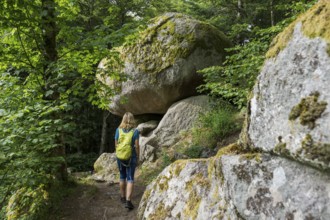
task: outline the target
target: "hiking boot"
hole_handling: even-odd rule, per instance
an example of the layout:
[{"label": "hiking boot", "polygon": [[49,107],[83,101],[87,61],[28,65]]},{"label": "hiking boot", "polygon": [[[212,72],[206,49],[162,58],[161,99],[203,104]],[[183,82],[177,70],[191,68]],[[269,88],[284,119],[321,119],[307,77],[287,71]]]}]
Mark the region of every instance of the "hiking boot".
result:
[{"label": "hiking boot", "polygon": [[129,209],[130,210],[134,209],[134,204],[133,206],[132,202],[127,200],[126,203],[125,208]]},{"label": "hiking boot", "polygon": [[125,197],[121,197],[120,200],[122,204],[126,204],[126,198]]}]

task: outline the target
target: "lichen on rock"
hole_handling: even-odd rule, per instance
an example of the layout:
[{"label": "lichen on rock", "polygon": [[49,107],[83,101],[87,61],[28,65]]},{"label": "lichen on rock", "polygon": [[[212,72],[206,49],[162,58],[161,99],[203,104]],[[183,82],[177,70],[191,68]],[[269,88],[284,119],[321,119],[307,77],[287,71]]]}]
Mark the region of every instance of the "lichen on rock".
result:
[{"label": "lichen on rock", "polygon": [[[190,159],[188,160],[179,160],[167,167],[147,188],[147,190],[140,203],[138,219],[155,219],[157,215],[158,219],[217,219],[216,217],[227,215],[233,217],[231,210],[224,197],[225,197],[221,184],[217,175],[213,174],[211,178],[209,176],[209,167],[211,164],[209,159]],[[167,187],[163,188],[159,187],[159,183],[165,179],[167,179]],[[218,167],[219,158],[211,158],[218,161],[212,164],[212,166]],[[216,168],[211,171],[214,172],[220,172],[221,169]]]},{"label": "lichen on rock", "polygon": [[309,219],[308,217],[313,216],[313,219],[326,219],[330,217],[329,201],[330,193],[330,188],[328,185],[330,176],[317,170],[301,164],[294,161],[268,154],[262,154],[263,161],[259,163],[253,159],[241,160],[240,155],[226,155],[222,157],[222,167],[225,180],[225,186],[229,187],[228,193],[232,204],[236,207],[237,215],[244,219],[287,219],[286,216],[292,216],[292,219]]}]

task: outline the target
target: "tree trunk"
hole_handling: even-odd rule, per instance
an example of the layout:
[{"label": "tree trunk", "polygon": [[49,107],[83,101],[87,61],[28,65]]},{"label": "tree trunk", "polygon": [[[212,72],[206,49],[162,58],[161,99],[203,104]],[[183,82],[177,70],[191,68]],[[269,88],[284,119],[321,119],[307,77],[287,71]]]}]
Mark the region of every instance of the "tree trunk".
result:
[{"label": "tree trunk", "polygon": [[271,17],[271,26],[274,26],[275,25],[274,16],[274,1],[272,0],[270,0],[270,7],[271,11],[270,9]]},{"label": "tree trunk", "polygon": [[[50,88],[51,80],[53,76],[53,72],[49,69],[50,65],[51,64],[57,61],[58,57],[56,45],[56,37],[57,33],[55,11],[55,4],[54,0],[42,0],[42,24],[41,22],[43,37],[43,50],[45,62],[44,67],[44,71],[45,89],[47,92]],[[55,100],[58,96],[52,96],[49,98]]]},{"label": "tree trunk", "polygon": [[237,19],[238,21],[241,17],[242,5],[242,0],[238,0],[237,5],[238,12],[237,13]]},{"label": "tree trunk", "polygon": [[[45,86],[44,89],[44,99],[47,100],[56,101],[59,97],[58,86],[55,86],[54,79],[56,77],[56,73],[52,69],[52,64],[56,63],[58,59],[58,55],[56,45],[57,28],[56,24],[55,7],[55,0],[42,0],[42,19],[41,24],[43,36],[43,46],[44,64],[43,69]],[[54,156],[60,156],[65,157],[65,152],[64,139],[63,134],[60,134],[56,141],[59,147],[53,151]],[[65,162],[61,164],[61,165],[56,175],[58,179],[65,181],[67,180],[67,167]],[[54,119],[61,118],[61,115],[55,114],[51,116]]]},{"label": "tree trunk", "polygon": [[102,128],[102,132],[100,148],[99,153],[100,155],[106,151],[107,137],[107,118],[109,117],[110,113],[108,111],[104,110],[103,113]]}]

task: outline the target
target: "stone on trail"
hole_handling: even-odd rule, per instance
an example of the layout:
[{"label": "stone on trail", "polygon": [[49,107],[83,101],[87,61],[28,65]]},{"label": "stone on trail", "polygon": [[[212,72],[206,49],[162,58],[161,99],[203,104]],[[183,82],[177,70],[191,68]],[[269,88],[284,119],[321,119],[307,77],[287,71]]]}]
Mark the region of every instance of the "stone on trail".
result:
[{"label": "stone on trail", "polygon": [[94,164],[94,173],[90,178],[96,181],[106,182],[111,183],[118,183],[119,181],[119,173],[117,165],[117,161],[115,153],[103,153],[99,157]]}]

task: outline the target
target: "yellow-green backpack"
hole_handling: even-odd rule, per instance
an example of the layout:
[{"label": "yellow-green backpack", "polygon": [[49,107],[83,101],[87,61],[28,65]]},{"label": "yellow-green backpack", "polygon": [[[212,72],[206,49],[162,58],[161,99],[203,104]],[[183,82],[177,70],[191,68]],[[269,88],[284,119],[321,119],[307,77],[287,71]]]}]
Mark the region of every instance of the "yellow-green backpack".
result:
[{"label": "yellow-green backpack", "polygon": [[123,160],[128,160],[131,158],[132,152],[132,138],[134,134],[135,129],[132,129],[128,132],[126,133],[122,130],[124,129],[119,129],[119,137],[116,149],[116,155],[118,159]]}]

